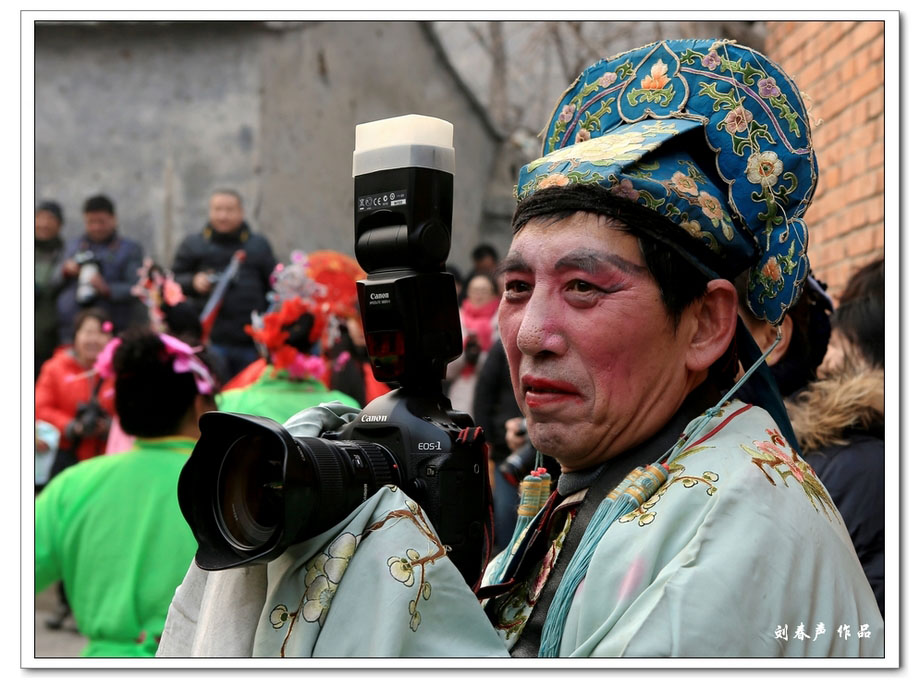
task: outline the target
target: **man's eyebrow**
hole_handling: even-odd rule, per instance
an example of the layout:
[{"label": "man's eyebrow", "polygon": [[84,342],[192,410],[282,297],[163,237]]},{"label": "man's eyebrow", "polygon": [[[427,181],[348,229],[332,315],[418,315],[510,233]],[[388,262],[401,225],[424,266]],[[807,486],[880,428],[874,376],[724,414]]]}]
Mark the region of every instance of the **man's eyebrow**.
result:
[{"label": "man's eyebrow", "polygon": [[532,268],[523,258],[519,253],[512,253],[498,263],[493,275],[499,276],[508,272],[531,272]]},{"label": "man's eyebrow", "polygon": [[559,259],[554,266],[556,270],[572,268],[593,274],[598,272],[603,264],[611,265],[633,275],[648,273],[648,269],[616,254],[600,252],[584,249],[570,252]]}]

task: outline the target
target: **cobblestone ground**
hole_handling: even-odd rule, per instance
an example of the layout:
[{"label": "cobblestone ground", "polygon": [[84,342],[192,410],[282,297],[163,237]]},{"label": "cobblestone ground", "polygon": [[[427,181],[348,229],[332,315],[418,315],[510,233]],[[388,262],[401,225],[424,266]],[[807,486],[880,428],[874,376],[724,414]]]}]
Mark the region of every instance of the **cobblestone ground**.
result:
[{"label": "cobblestone ground", "polygon": [[87,641],[77,630],[72,616],[67,618],[62,628],[58,630],[48,629],[45,625],[45,621],[52,617],[58,601],[56,587],[51,587],[35,598],[35,625],[34,658],[61,658],[78,657]]}]

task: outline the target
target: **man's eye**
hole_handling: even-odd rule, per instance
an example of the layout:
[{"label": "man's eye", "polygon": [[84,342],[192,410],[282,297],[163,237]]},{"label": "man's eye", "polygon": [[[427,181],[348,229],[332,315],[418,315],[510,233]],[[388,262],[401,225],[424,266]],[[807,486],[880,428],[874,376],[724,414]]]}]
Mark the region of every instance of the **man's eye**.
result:
[{"label": "man's eye", "polygon": [[528,290],[529,286],[526,282],[519,280],[508,280],[505,285],[505,291],[512,293],[520,293]]},{"label": "man's eye", "polygon": [[583,280],[574,280],[569,283],[570,290],[579,293],[589,293],[597,291],[597,287]]}]

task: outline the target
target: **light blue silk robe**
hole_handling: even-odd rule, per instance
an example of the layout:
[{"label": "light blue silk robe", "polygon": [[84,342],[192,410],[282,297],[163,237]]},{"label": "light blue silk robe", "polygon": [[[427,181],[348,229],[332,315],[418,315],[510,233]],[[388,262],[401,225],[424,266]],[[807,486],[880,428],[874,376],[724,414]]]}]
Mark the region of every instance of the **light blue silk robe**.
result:
[{"label": "light blue silk robe", "polygon": [[[785,443],[765,411],[733,401],[708,423],[699,440],[671,462],[669,480],[642,505],[613,524],[603,536],[564,621],[560,656],[719,657],[882,656],[884,648],[883,621],[840,516],[815,474]],[[159,656],[361,657],[506,656],[520,632],[522,622],[495,628],[446,555],[423,512],[399,490],[386,486],[329,531],[294,547],[268,565],[208,574],[192,566],[171,607]],[[505,622],[530,613],[524,595],[499,607]],[[547,572],[535,572],[525,586],[544,580]],[[488,571],[493,584],[501,573]]]}]

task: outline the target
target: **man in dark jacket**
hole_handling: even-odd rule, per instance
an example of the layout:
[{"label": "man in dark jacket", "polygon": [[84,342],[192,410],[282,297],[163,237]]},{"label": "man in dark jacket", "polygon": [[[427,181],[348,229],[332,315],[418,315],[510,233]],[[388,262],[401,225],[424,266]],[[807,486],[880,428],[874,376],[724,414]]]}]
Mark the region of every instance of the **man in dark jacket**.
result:
[{"label": "man in dark jacket", "polygon": [[136,323],[144,323],[147,314],[140,303],[130,292],[138,277],[137,272],[143,262],[143,249],[138,242],[120,235],[114,204],[107,196],[97,195],[86,200],[83,206],[85,235],[69,242],[61,264],[55,269],[54,286],[60,289],[57,300],[58,325],[61,342],[71,342],[73,338],[73,320],[78,311],[88,307],[101,307],[111,316],[116,332]]},{"label": "man in dark jacket", "polygon": [[235,253],[241,249],[245,255],[234,278],[230,281],[210,332],[210,343],[227,362],[229,375],[233,376],[258,357],[258,353],[244,327],[250,320],[252,311],[263,312],[267,309],[266,294],[270,288],[269,278],[276,264],[272,249],[266,238],[253,232],[245,221],[242,198],[235,190],[221,189],[212,194],[209,201],[209,220],[203,231],[185,238],[176,252],[172,270],[178,283],[200,311],[206,304],[222,273],[228,268]]},{"label": "man in dark jacket", "polygon": [[53,201],[44,201],[37,206],[35,217],[35,378],[37,378],[42,364],[50,358],[58,343],[58,334],[56,300],[59,281],[54,280],[54,269],[62,257],[64,250],[64,243],[60,236],[63,219],[63,213],[59,204]]}]

